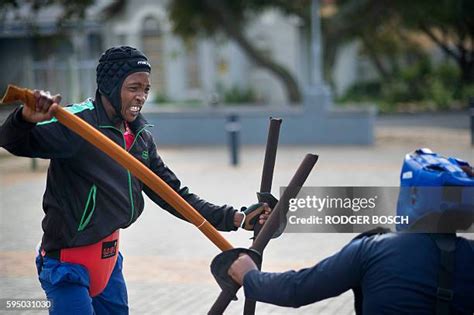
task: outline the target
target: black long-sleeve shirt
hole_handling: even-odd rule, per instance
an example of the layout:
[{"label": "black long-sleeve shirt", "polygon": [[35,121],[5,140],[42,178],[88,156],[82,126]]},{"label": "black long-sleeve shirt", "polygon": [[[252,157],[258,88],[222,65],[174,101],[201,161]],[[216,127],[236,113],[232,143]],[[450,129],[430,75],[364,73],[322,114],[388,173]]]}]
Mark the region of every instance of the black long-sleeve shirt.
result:
[{"label": "black long-sleeve shirt", "polygon": [[[422,314],[430,315],[435,314],[436,296],[438,285],[438,275],[440,268],[440,254],[436,244],[428,234],[399,234],[391,233],[357,239],[345,246],[341,251],[310,268],[280,273],[261,272],[256,270],[248,272],[244,278],[245,297],[250,299],[282,306],[298,307],[340,295],[349,289],[358,289],[363,294],[362,313],[378,315],[389,314]],[[474,241],[458,237],[456,243],[455,264],[453,278],[453,289],[452,314],[474,314]]]},{"label": "black long-sleeve shirt", "polygon": [[[42,246],[46,251],[91,244],[97,242],[120,228],[126,228],[136,220],[144,208],[143,191],[157,204],[177,217],[183,218],[178,212],[124,168],[98,149],[55,120],[35,124],[24,121],[21,112],[21,108],[17,108],[0,128],[0,146],[17,156],[32,157],[50,159],[46,189],[43,199],[43,208],[45,215],[42,224],[44,232]],[[228,205],[218,206],[201,199],[196,195],[191,193],[187,187],[182,187],[180,181],[159,156],[151,133],[147,130],[149,126],[140,114],[130,126],[136,138],[128,151],[142,163],[146,165],[206,218],[215,227],[223,231],[235,230],[233,219],[236,210]],[[71,105],[65,108],[87,122],[116,143],[125,148],[125,141],[123,133],[113,126],[100,103],[88,99],[85,103]]]}]

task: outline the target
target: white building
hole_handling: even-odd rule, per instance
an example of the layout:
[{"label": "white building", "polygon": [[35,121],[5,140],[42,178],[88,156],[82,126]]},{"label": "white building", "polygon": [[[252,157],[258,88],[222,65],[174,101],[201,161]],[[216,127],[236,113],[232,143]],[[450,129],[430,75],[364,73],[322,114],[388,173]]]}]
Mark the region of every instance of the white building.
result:
[{"label": "white building", "polygon": [[[0,25],[0,46],[14,49],[1,49],[0,61],[9,71],[7,76],[1,79],[0,85],[13,82],[31,87],[47,89],[60,92],[65,96],[65,100],[71,102],[94,92],[95,82],[95,67],[101,52],[109,47],[117,45],[130,45],[143,50],[152,63],[152,95],[151,100],[188,101],[192,100],[207,103],[214,100],[217,92],[222,100],[224,90],[235,88],[254,91],[258,100],[263,103],[286,103],[285,90],[280,82],[266,70],[256,66],[240,47],[228,39],[198,39],[187,43],[172,33],[166,9],[167,0],[156,1],[148,0],[123,1],[121,8],[112,16],[103,19],[103,10],[111,1],[99,1],[100,4],[88,9],[85,21],[74,25],[68,25],[62,35],[55,23],[62,12],[58,7],[41,8],[35,15],[27,6],[20,10],[21,19],[11,13],[5,13],[5,18]],[[305,83],[302,74],[307,67],[302,62],[299,26],[293,19],[285,17],[277,12],[270,11],[264,14],[250,24],[245,35],[258,47],[264,50],[296,76],[301,88]],[[34,19],[37,29],[35,34],[27,23]],[[21,70],[10,61],[15,60],[22,60]]]},{"label": "white building", "polygon": [[[304,96],[301,106],[273,106],[289,104],[283,84],[265,69],[256,66],[240,47],[228,39],[207,39],[197,38],[187,43],[172,33],[166,9],[169,0],[123,0],[117,1],[103,0],[86,11],[86,19],[67,24],[62,28],[58,28],[56,22],[61,15],[61,7],[42,8],[34,14],[27,4],[17,12],[0,12],[0,65],[3,71],[0,80],[0,88],[4,88],[9,83],[63,94],[63,103],[77,102],[95,94],[95,69],[101,53],[110,46],[123,45],[135,46],[146,53],[152,65],[152,94],[148,101],[166,100],[173,102],[178,106],[189,104],[214,104],[216,100],[225,101],[229,91],[254,90],[257,101],[265,106],[242,106],[238,109],[226,107],[209,107],[184,112],[148,106],[147,120],[156,125],[153,131],[162,144],[226,144],[229,114],[238,115],[242,144],[261,144],[266,140],[268,116],[279,117],[285,120],[285,133],[281,138],[281,143],[296,144],[373,144],[374,108],[345,110],[332,108],[332,100],[328,89],[322,86],[308,88],[311,69],[308,44],[304,39],[298,19],[284,16],[274,11],[268,11],[257,17],[248,25],[245,34],[250,41],[293,74]],[[243,103],[249,100],[241,96],[246,93],[236,91],[242,95],[234,98]],[[340,70],[344,79],[344,70],[353,68],[344,65]],[[33,33],[30,24],[36,25]],[[112,2],[114,10],[109,9]]]}]

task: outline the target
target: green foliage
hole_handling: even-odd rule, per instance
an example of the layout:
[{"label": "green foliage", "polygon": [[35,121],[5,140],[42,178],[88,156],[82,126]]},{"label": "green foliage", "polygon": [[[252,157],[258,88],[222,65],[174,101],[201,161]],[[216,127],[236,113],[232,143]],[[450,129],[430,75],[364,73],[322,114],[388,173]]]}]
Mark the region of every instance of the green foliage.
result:
[{"label": "green foliage", "polygon": [[337,101],[341,103],[352,102],[357,102],[361,103],[363,102],[372,101],[380,98],[381,94],[381,90],[382,86],[380,80],[375,81],[357,82],[350,87],[344,96],[340,97]]},{"label": "green foliage", "polygon": [[153,98],[154,103],[166,103],[170,102],[170,99],[164,94],[157,94],[154,98],[154,100]]},{"label": "green foliage", "polygon": [[[414,64],[406,67],[400,70],[399,74],[396,74],[394,80],[388,84],[387,95],[393,96],[387,99],[391,102],[416,101],[422,100],[425,96],[427,85],[433,72],[432,65],[428,58],[424,58]],[[396,86],[394,88],[399,94],[392,94],[390,91],[390,85],[400,84],[398,91]]]},{"label": "green foliage", "polygon": [[219,105],[219,103],[236,105],[237,104],[247,104],[251,103],[254,104],[258,103],[259,99],[256,92],[251,88],[240,87],[236,85],[229,87],[223,84],[223,82],[218,82],[216,85],[216,93],[215,97],[216,97],[215,103]]},{"label": "green foliage", "polygon": [[256,100],[256,93],[250,88],[239,88],[238,86],[234,86],[224,91],[223,96],[223,102],[226,103],[238,104],[239,103],[254,103]]},{"label": "green foliage", "polygon": [[201,1],[174,0],[169,2],[168,8],[169,16],[172,26],[173,32],[185,38],[192,38],[203,33],[210,34],[214,34],[217,28],[217,23],[212,19],[206,18],[206,10],[204,3]]},{"label": "green foliage", "polygon": [[444,63],[434,67],[426,57],[413,64],[402,69],[387,81],[377,80],[379,81],[358,82],[351,87],[344,96],[337,101],[344,103],[351,102],[373,102],[377,104],[382,112],[407,111],[445,110],[467,106],[467,100],[470,95],[474,96],[474,85],[468,85],[462,86],[460,83],[460,73],[459,68],[450,63]]},{"label": "green foliage", "polygon": [[193,37],[197,35],[212,36],[222,30],[220,18],[216,13],[209,9],[209,2],[219,2],[219,5],[232,14],[232,20],[238,27],[243,28],[247,22],[258,14],[267,9],[277,9],[285,15],[295,15],[300,17],[307,23],[309,23],[309,12],[310,0],[295,0],[291,1],[281,0],[216,0],[212,1],[200,0],[170,0],[167,7],[172,25],[173,31],[184,38]]},{"label": "green foliage", "polygon": [[[205,0],[195,0],[191,1],[187,0],[173,0],[168,3],[169,18],[172,24],[173,32],[184,38],[192,38],[198,35],[209,36],[215,35],[217,33],[221,30],[220,21],[220,17],[210,10]],[[228,11],[232,13],[233,22],[237,25],[242,25],[245,21],[246,12],[248,5],[248,1],[240,0],[236,0],[234,1],[224,1],[221,3]]]},{"label": "green foliage", "polygon": [[460,98],[462,102],[467,102],[471,99],[474,99],[474,84],[469,84],[471,85],[467,85],[463,86],[463,87],[460,94],[461,94]]},{"label": "green foliage", "polygon": [[[456,62],[461,74],[460,78],[464,85],[474,83],[474,47],[472,43],[474,39],[474,0],[441,0],[437,1],[427,0],[399,0],[395,1],[387,0],[336,0],[337,13],[325,21],[325,34],[329,42],[339,42],[357,39],[362,41],[365,51],[378,70],[381,77],[387,77],[392,74],[380,59],[388,59],[397,62],[397,57],[408,52],[412,46],[414,35],[423,35],[444,52],[447,57]],[[328,50],[334,54],[334,48]],[[393,67],[392,71],[397,71],[397,67]],[[391,66],[397,66],[396,62]]]},{"label": "green foliage", "polygon": [[434,77],[430,80],[427,85],[427,97],[431,97],[432,100],[436,106],[436,108],[444,110],[449,109],[450,105],[453,100],[453,95],[452,91],[443,84],[442,79]]}]

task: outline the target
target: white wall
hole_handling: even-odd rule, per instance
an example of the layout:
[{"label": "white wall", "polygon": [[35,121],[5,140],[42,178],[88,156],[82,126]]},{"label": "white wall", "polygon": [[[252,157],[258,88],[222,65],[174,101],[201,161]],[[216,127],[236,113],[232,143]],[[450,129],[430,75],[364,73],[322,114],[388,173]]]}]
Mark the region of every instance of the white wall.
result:
[{"label": "white wall", "polygon": [[[262,17],[253,23],[248,29],[248,35],[260,47],[268,50],[273,59],[284,66],[295,76],[298,81],[302,81],[302,75],[298,70],[300,67],[299,62],[301,62],[299,51],[301,47],[298,25],[291,19],[284,17],[276,11],[268,11],[262,15]],[[286,102],[286,94],[283,86],[277,78],[264,69],[257,67],[252,62],[250,77],[251,85],[262,92],[262,96],[270,103],[282,103]]]},{"label": "white wall", "polygon": [[348,88],[357,81],[357,64],[359,45],[357,42],[353,41],[344,45],[339,49],[336,57],[334,66],[333,71],[333,78],[335,87],[335,91],[336,95],[341,96],[346,92]]},{"label": "white wall", "polygon": [[[112,46],[125,44],[141,48],[141,32],[144,18],[151,16],[158,20],[163,30],[165,55],[164,72],[166,76],[166,93],[169,98],[176,100],[184,100],[197,93],[187,90],[186,83],[186,49],[181,40],[171,33],[170,24],[167,18],[166,1],[136,0],[129,2],[121,15],[107,21],[104,36],[106,48]],[[236,43],[229,41],[203,40],[198,43],[201,77],[202,82],[201,95],[204,101],[214,92],[218,82],[227,88],[234,86],[242,88],[252,88],[259,91],[267,103],[286,103],[286,95],[282,84],[266,70],[256,67]],[[299,54],[300,45],[297,25],[275,11],[270,11],[249,26],[247,30],[248,37],[259,45],[263,44],[269,51],[271,56],[290,70],[300,80],[300,74],[297,70],[301,68]],[[225,71],[218,64],[227,63]]]}]

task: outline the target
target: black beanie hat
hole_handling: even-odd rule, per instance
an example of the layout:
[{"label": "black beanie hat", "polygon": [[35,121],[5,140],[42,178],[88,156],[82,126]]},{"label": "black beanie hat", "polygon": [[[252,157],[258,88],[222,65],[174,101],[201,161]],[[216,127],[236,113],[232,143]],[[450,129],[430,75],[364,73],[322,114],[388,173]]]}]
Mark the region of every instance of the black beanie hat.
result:
[{"label": "black beanie hat", "polygon": [[118,116],[123,119],[121,115],[121,88],[124,81],[127,76],[135,72],[151,72],[151,67],[146,56],[140,51],[132,47],[126,46],[121,46],[119,47],[113,47],[104,52],[100,58],[96,71],[96,80],[99,93],[107,97],[115,109]]}]

